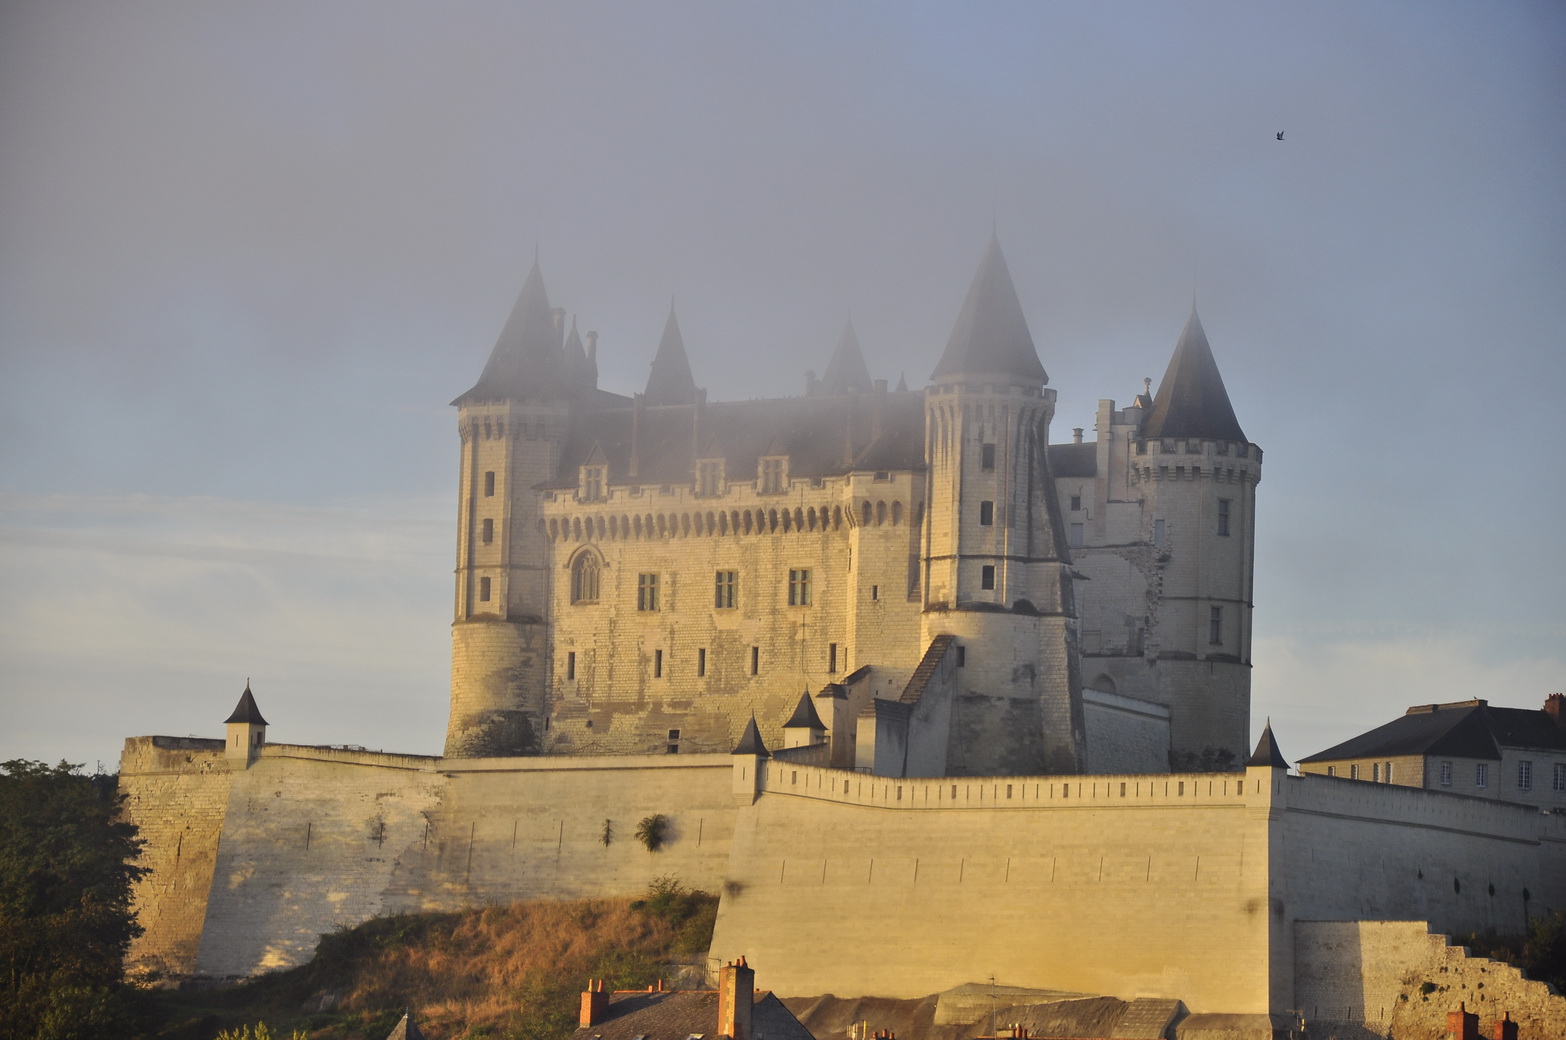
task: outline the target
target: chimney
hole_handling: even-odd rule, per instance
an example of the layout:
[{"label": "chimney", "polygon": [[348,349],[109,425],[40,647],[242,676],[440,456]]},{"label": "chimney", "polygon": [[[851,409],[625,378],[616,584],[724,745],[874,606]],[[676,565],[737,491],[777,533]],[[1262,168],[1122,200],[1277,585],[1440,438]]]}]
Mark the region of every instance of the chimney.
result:
[{"label": "chimney", "polygon": [[1073,428],[1073,444],[1082,444],[1083,440],[1084,428]]},{"label": "chimney", "polygon": [[582,993],[580,1006],[579,1027],[585,1028],[599,1024],[606,1018],[610,995],[603,979],[589,980],[588,989]]},{"label": "chimney", "polygon": [[1495,1020],[1493,1024],[1493,1040],[1518,1040],[1518,1024],[1510,1019],[1509,1011],[1502,1020]]},{"label": "chimney", "polygon": [[1477,1014],[1466,1012],[1465,1003],[1460,1003],[1458,1010],[1448,1012],[1447,1019],[1447,1033],[1456,1040],[1480,1040],[1478,1033],[1478,1018]]},{"label": "chimney", "polygon": [[1547,697],[1544,706],[1544,710],[1550,717],[1557,728],[1566,729],[1566,695],[1559,693],[1553,693]]},{"label": "chimney", "polygon": [[754,996],[754,975],[743,956],[736,961],[725,965],[719,972],[717,1034],[737,1040],[751,1040],[751,1025]]}]

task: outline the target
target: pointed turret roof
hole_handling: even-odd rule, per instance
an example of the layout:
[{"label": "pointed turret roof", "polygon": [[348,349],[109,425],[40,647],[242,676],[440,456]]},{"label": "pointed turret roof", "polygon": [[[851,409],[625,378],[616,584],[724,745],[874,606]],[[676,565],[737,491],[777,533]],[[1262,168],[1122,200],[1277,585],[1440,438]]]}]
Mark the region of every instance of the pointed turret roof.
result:
[{"label": "pointed turret roof", "polygon": [[1286,769],[1290,766],[1282,755],[1272,731],[1269,719],[1252,755],[1246,763],[1246,767],[1264,767]]},{"label": "pointed turret roof", "polygon": [[425,1036],[411,1017],[411,1012],[405,1012],[405,1014],[385,1040],[425,1040]]},{"label": "pointed turret roof", "polygon": [[649,406],[692,404],[698,395],[675,312],[671,308],[659,346],[653,360],[644,396]]},{"label": "pointed turret roof", "polygon": [[821,380],[821,392],[835,394],[872,391],[872,381],[851,321],[845,325],[844,331]]},{"label": "pointed turret roof", "polygon": [[243,724],[268,725],[259,711],[247,680],[245,688],[232,714],[225,720],[225,724],[239,723]]},{"label": "pointed turret roof", "polygon": [[589,360],[581,337],[578,332],[576,319],[573,314],[569,332],[563,347],[563,364],[572,384],[581,389],[591,389],[596,386],[595,365]]},{"label": "pointed turret roof", "polygon": [[755,717],[752,715],[738,743],[730,754],[737,755],[751,755],[766,758],[771,756],[761,738]]},{"label": "pointed turret roof", "polygon": [[471,400],[518,400],[558,393],[561,387],[561,341],[536,257],[518,298],[477,383],[452,403],[458,404]]},{"label": "pointed turret roof", "polygon": [[788,721],[784,723],[783,729],[800,728],[806,728],[814,730],[825,730],[825,726],[815,708],[808,689],[801,697],[793,714]]},{"label": "pointed turret roof", "polygon": [[1153,400],[1151,413],[1141,429],[1144,437],[1193,437],[1242,442],[1248,441],[1238,423],[1194,304],[1190,316]]},{"label": "pointed turret roof", "polygon": [[1012,375],[1047,383],[1048,377],[1038,355],[997,237],[993,233],[943,355],[931,378],[958,373],[994,373]]},{"label": "pointed turret roof", "polygon": [[895,389],[899,392],[906,392],[908,388],[906,381],[905,373],[900,372],[898,383]]}]

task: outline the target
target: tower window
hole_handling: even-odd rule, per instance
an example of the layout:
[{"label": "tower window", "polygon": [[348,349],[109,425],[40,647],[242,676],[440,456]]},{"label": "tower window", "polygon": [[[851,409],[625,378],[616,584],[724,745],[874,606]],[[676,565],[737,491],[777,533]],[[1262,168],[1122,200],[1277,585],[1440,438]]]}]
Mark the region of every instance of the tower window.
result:
[{"label": "tower window", "polygon": [[1161,518],[1156,518],[1153,522],[1153,543],[1155,547],[1163,547],[1165,539],[1165,521]]},{"label": "tower window", "polygon": [[483,602],[488,602],[491,598],[491,579],[488,577],[481,577],[479,583],[479,600]]},{"label": "tower window", "polygon": [[493,497],[495,490],[495,475],[493,471],[487,471],[484,475],[484,497]]},{"label": "tower window", "polygon": [[1211,606],[1209,614],[1209,645],[1222,645],[1223,639],[1223,608],[1219,606]]},{"label": "tower window", "polygon": [[995,587],[995,567],[992,565],[984,565],[981,570],[981,588],[987,590],[993,590]]},{"label": "tower window", "polygon": [[834,673],[838,671],[838,643],[829,643],[829,650],[828,671]]},{"label": "tower window", "polygon": [[697,660],[696,673],[698,677],[702,677],[706,675],[707,652],[706,648],[698,648],[697,655]]},{"label": "tower window", "polygon": [[991,501],[981,501],[979,515],[979,524],[982,526],[989,526],[993,525],[994,519],[994,503]]},{"label": "tower window", "polygon": [[580,554],[572,566],[571,591],[572,602],[577,604],[597,602],[599,598],[600,570],[597,557],[590,549]]},{"label": "tower window", "polygon": [[752,646],[750,649],[750,675],[759,675],[759,646]]},{"label": "tower window", "polygon": [[996,451],[996,446],[992,443],[986,443],[981,445],[981,467],[983,470],[990,471],[995,469]]},{"label": "tower window", "polygon": [[965,667],[966,659],[966,646],[958,644],[955,648],[955,667]]},{"label": "tower window", "polygon": [[567,653],[566,672],[566,677],[568,681],[574,681],[576,677],[576,652],[571,651]]},{"label": "tower window", "polygon": [[872,601],[879,601],[879,586],[873,584],[871,587],[871,593],[870,597]]},{"label": "tower window", "polygon": [[715,572],[715,609],[730,609],[737,606],[737,572],[729,570]]},{"label": "tower window", "polygon": [[789,575],[788,606],[806,606],[811,604],[811,573],[809,569],[790,569]]},{"label": "tower window", "polygon": [[1230,500],[1221,498],[1218,502],[1217,532],[1218,536],[1230,536]]},{"label": "tower window", "polygon": [[661,678],[663,673],[663,649],[656,649],[654,652],[654,665],[653,670],[654,674],[654,678]]},{"label": "tower window", "polygon": [[640,573],[638,577],[637,604],[637,611],[657,611],[659,607],[658,586],[658,575],[654,573]]},{"label": "tower window", "polygon": [[482,521],[481,539],[483,544],[491,544],[493,541],[494,525],[493,519],[487,518]]}]

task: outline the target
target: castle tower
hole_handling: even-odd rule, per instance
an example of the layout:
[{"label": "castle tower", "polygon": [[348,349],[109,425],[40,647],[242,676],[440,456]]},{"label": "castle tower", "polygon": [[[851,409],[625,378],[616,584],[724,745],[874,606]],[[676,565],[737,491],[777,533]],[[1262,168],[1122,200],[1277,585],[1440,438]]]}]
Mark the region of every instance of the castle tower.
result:
[{"label": "castle tower", "polygon": [[1171,766],[1177,769],[1220,766],[1244,760],[1248,747],[1250,686],[1255,490],[1261,471],[1261,449],[1248,441],[1236,418],[1204,330],[1194,306],[1129,456],[1131,481],[1141,492],[1146,537],[1160,554],[1163,584],[1148,651],[1156,654],[1158,694],[1171,711]]},{"label": "castle tower", "polygon": [[595,370],[576,336],[564,343],[563,313],[551,308],[536,259],[478,383],[455,401],[462,444],[461,485],[453,633],[452,700],[445,749],[448,758],[527,754],[539,751],[548,698],[550,574],[546,539],[540,528],[539,497],[532,487],[555,474],[567,434],[572,398],[593,390]]},{"label": "castle tower", "polygon": [[926,395],[927,520],[923,553],[923,643],[943,633],[955,636],[959,649],[959,685],[952,712],[948,770],[968,774],[1071,773],[1082,768],[1084,732],[1069,560],[1046,449],[1055,396],[1039,359],[998,241],[992,237]]},{"label": "castle tower", "polygon": [[255,758],[265,741],[267,723],[259,711],[247,680],[246,686],[233,712],[225,721],[225,756],[232,764],[247,766]]}]

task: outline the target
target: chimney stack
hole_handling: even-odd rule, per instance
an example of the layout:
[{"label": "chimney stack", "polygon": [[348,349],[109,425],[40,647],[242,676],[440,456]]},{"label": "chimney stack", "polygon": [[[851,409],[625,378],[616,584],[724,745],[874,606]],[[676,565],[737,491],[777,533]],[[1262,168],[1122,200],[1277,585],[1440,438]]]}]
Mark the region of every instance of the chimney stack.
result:
[{"label": "chimney stack", "polygon": [[1518,1024],[1510,1019],[1510,1013],[1506,1012],[1502,1020],[1495,1020],[1493,1024],[1493,1040],[1518,1040]]},{"label": "chimney stack", "polygon": [[589,980],[588,989],[582,993],[580,1006],[579,1027],[589,1027],[601,1023],[606,1017],[610,996],[603,979]]},{"label": "chimney stack", "polygon": [[1456,1040],[1480,1040],[1478,1029],[1478,1014],[1466,1012],[1465,1003],[1460,1003],[1458,1010],[1449,1012],[1447,1016],[1447,1033]]},{"label": "chimney stack", "polygon": [[1566,729],[1566,695],[1559,693],[1553,693],[1547,697],[1544,706],[1544,710],[1551,718],[1557,728]]},{"label": "chimney stack", "polygon": [[1073,444],[1082,444],[1083,440],[1084,428],[1073,428]]},{"label": "chimney stack", "polygon": [[725,965],[719,972],[717,1034],[736,1040],[751,1040],[751,1026],[754,997],[754,975],[743,956],[736,961]]}]

